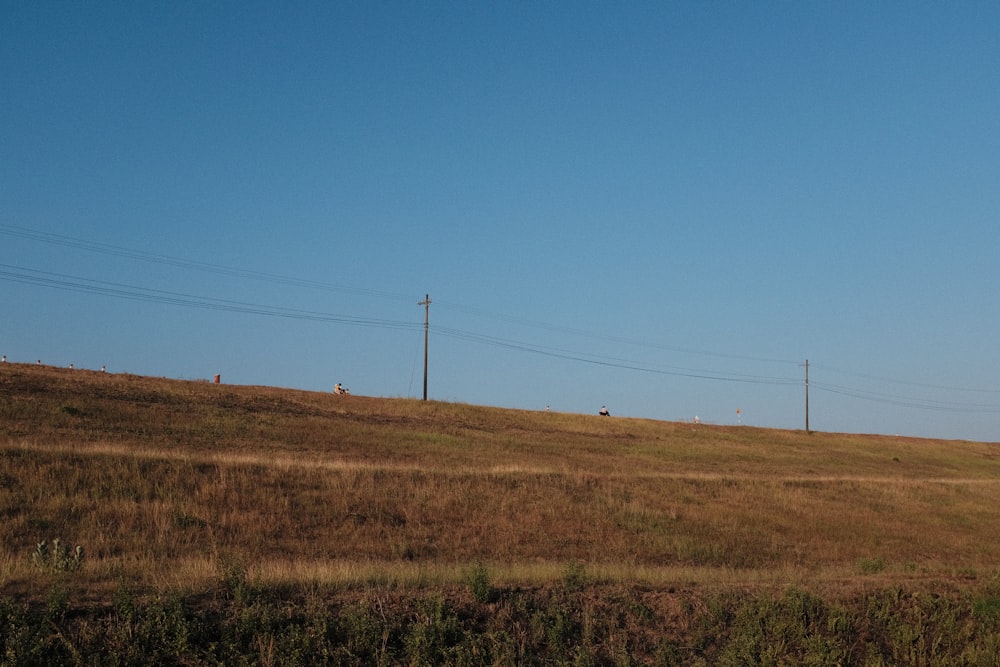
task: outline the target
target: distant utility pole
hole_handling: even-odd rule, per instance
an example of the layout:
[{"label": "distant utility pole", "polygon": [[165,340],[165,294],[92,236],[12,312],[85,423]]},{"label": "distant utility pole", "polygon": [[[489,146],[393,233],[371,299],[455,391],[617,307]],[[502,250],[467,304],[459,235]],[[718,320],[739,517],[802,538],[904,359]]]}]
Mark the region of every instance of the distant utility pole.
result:
[{"label": "distant utility pole", "polygon": [[809,362],[807,358],[805,361],[805,428],[807,435],[810,431],[809,420]]},{"label": "distant utility pole", "polygon": [[423,389],[423,400],[427,401],[427,387],[428,365],[428,350],[429,328],[429,306],[431,302],[429,294],[425,294],[425,299],[417,304],[425,306],[425,325],[424,366]]}]

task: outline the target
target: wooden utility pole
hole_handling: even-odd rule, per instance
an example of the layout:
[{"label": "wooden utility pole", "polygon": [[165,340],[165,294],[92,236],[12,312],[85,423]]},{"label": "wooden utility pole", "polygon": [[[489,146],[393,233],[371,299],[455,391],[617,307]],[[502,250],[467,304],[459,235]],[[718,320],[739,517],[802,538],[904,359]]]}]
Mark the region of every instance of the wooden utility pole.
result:
[{"label": "wooden utility pole", "polygon": [[429,328],[429,306],[431,302],[429,294],[425,294],[425,299],[417,304],[425,306],[425,326],[424,365],[423,388],[423,400],[427,401],[427,389],[428,383],[427,379],[428,373],[428,350]]},{"label": "wooden utility pole", "polygon": [[805,361],[805,428],[807,435],[810,431],[809,420],[809,362],[807,358]]}]

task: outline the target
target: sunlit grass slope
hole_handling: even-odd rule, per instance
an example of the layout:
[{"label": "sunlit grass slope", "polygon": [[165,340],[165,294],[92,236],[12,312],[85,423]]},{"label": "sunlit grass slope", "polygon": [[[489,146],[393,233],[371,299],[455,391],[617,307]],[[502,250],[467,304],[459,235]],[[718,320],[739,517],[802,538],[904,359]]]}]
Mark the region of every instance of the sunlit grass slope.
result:
[{"label": "sunlit grass slope", "polygon": [[894,579],[992,577],[1000,567],[994,536],[1000,534],[1000,444],[771,430],[501,409],[430,401],[344,396],[279,388],[223,385],[13,364],[0,365],[0,585],[30,589],[36,573],[28,557],[40,540],[84,546],[86,565],[78,579],[98,592],[124,576],[158,587],[190,587],[217,576],[226,563],[237,561],[261,581],[285,582],[433,584],[458,580],[473,567],[485,566],[498,581],[537,582],[564,576],[570,566],[599,581],[734,586],[799,585],[836,588]]}]

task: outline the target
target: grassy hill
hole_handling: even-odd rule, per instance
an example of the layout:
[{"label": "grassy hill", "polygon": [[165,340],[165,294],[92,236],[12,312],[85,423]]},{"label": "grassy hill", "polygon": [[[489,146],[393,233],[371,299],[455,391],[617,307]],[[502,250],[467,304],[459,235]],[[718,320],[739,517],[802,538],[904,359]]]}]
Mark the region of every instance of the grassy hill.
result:
[{"label": "grassy hill", "polygon": [[[51,597],[54,585],[79,604],[112,605],[124,588],[137,596],[167,595],[186,600],[215,590],[215,601],[233,602],[234,583],[282,598],[320,591],[324,600],[386,595],[414,619],[413,599],[456,595],[468,605],[497,605],[502,592],[529,591],[532,598],[575,592],[609,615],[608,599],[640,599],[655,621],[684,617],[684,625],[662,636],[691,643],[692,622],[721,599],[786,600],[789,593],[828,605],[869,605],[872,592],[924,596],[951,595],[966,600],[958,616],[970,619],[975,604],[985,605],[991,623],[1000,623],[1000,553],[994,542],[1000,531],[1000,444],[760,429],[503,409],[427,401],[349,396],[266,387],[234,386],[5,363],[0,370],[0,595],[27,602]],[[724,654],[721,646],[674,650],[671,664],[690,664]],[[603,646],[595,657],[638,654]],[[84,549],[79,567],[72,550]]]}]

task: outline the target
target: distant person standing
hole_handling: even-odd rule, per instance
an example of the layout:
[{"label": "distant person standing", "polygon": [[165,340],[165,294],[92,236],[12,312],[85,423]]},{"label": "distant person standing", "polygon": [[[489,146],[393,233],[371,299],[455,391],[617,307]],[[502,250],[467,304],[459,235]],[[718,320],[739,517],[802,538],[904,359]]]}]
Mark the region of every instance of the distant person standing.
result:
[{"label": "distant person standing", "polygon": [[7,360],[6,355],[2,355],[2,358],[0,358],[0,363],[6,364],[7,362]]},{"label": "distant person standing", "polygon": [[604,416],[610,416],[610,413],[606,406],[602,406],[600,410],[599,411],[599,415]]}]

